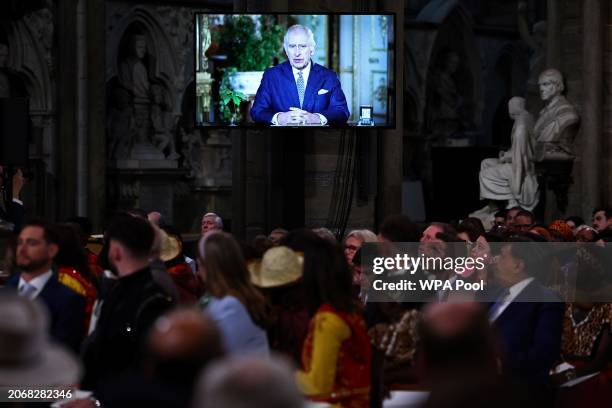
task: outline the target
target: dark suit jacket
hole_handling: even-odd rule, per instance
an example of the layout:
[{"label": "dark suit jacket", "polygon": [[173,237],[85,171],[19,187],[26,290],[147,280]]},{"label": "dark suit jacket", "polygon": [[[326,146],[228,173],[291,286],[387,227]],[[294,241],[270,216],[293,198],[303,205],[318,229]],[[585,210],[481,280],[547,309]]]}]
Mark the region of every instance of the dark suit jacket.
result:
[{"label": "dark suit jacket", "polygon": [[[58,281],[57,275],[55,271],[37,297],[41,301],[45,304],[49,312],[50,318],[50,334],[53,339],[77,352],[79,349],[85,333],[85,298],[68,287]],[[15,274],[10,280],[7,285],[16,289],[18,285],[20,274]]]},{"label": "dark suit jacket", "polygon": [[[494,322],[494,326],[500,337],[504,353],[503,358],[503,370],[506,374],[524,381],[541,383],[545,382],[549,371],[560,354],[564,305],[563,301],[551,291],[534,280],[528,285]],[[542,299],[544,302],[521,302],[520,299]]]},{"label": "dark suit jacket", "polygon": [[[279,112],[286,112],[291,107],[299,108],[299,98],[295,81],[290,63],[286,61],[265,71],[252,108],[250,112],[253,120],[261,123],[270,124],[274,115]],[[342,90],[340,82],[335,72],[311,61],[311,68],[306,86],[302,109],[312,113],[319,113],[325,116],[330,124],[345,124],[350,115],[345,96]],[[323,94],[318,93],[322,90],[329,91]]]}]

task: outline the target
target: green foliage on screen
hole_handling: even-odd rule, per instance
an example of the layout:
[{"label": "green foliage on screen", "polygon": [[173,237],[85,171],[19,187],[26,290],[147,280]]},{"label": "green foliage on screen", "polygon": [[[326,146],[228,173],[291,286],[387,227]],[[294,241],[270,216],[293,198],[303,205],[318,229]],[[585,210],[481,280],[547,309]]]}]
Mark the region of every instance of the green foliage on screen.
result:
[{"label": "green foliage on screen", "polygon": [[281,25],[275,24],[273,17],[263,15],[259,17],[259,31],[255,22],[251,17],[244,15],[230,15],[225,17],[223,29],[217,32],[220,49],[226,51],[229,65],[236,67],[238,71],[262,71],[271,66],[275,57],[282,53],[282,44],[284,33],[284,29]]},{"label": "green foliage on screen", "polygon": [[234,66],[223,70],[222,80],[220,84],[219,93],[220,100],[219,109],[222,120],[227,123],[239,120],[239,108],[241,103],[248,98],[241,92],[233,90],[229,82],[229,77],[238,70]]}]

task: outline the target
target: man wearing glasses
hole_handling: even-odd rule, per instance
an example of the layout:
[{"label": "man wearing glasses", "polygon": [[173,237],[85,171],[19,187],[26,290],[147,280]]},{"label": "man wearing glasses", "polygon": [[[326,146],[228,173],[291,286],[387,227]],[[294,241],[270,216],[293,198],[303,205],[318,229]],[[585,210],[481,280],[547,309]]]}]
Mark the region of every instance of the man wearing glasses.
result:
[{"label": "man wearing glasses", "polygon": [[345,124],[350,114],[340,82],[336,73],[318,64],[312,62],[311,57],[314,52],[315,46],[314,35],[310,29],[301,25],[294,25],[288,29],[284,39],[284,47],[288,60],[265,71],[250,112],[252,119],[256,122],[281,126],[310,125]]}]

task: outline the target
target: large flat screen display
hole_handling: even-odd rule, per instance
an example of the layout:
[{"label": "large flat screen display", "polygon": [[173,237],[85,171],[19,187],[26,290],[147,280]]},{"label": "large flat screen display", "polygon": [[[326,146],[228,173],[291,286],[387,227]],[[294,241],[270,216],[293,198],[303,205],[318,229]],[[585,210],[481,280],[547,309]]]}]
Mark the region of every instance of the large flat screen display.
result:
[{"label": "large flat screen display", "polygon": [[195,125],[202,127],[330,127],[335,128],[358,127],[395,128],[395,75],[394,14],[222,14],[197,13],[195,19],[195,62],[196,102]]}]

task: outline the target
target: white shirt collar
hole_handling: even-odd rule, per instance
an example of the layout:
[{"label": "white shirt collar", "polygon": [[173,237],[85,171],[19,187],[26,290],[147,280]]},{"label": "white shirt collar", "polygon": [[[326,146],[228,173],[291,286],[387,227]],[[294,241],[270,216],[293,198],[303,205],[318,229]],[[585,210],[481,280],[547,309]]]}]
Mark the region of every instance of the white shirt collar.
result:
[{"label": "white shirt collar", "polygon": [[533,277],[529,277],[524,279],[508,288],[509,293],[506,297],[501,306],[497,309],[496,313],[492,316],[490,316],[490,322],[495,321],[516,298],[534,279]]},{"label": "white shirt collar", "polygon": [[[312,59],[311,59],[307,66],[301,70],[303,78],[304,78],[304,84],[306,85],[308,81],[308,79],[312,64],[313,64]],[[299,70],[292,66],[292,70],[295,82],[296,81],[297,82]]]},{"label": "white shirt collar", "polygon": [[[46,272],[32,279],[27,283],[35,287],[36,291],[31,294],[30,299],[33,299],[37,297],[43,289],[53,274],[51,269]],[[26,281],[21,276],[18,285],[18,290],[21,290],[22,286],[26,284]]]},{"label": "white shirt collar", "polygon": [[506,300],[510,302],[514,300],[525,288],[528,284],[532,282],[534,279],[533,277],[529,277],[515,284],[508,289],[510,293]]}]

